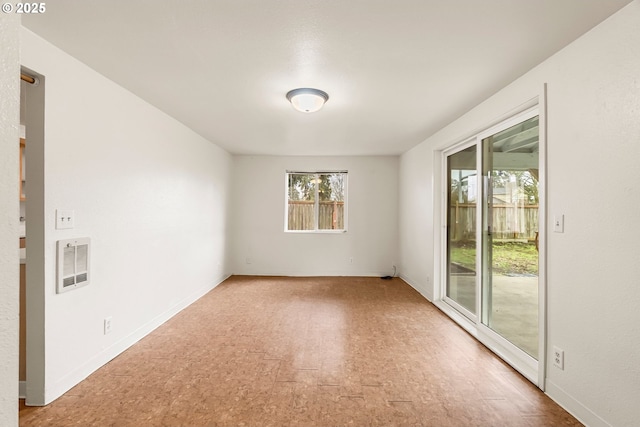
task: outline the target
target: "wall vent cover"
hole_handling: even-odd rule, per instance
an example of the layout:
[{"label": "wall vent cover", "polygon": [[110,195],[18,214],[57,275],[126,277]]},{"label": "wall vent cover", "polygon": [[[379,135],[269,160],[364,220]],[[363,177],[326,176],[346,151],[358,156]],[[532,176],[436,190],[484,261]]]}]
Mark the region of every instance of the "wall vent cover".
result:
[{"label": "wall vent cover", "polygon": [[90,260],[90,238],[80,238],[61,240],[57,241],[57,293],[66,292],[89,284],[90,276],[89,272]]}]

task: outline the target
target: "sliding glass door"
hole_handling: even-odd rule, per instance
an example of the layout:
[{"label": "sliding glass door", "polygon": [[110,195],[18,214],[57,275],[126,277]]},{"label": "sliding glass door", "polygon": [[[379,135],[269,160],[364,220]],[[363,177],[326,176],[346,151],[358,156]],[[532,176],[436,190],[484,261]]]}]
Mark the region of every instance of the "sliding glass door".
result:
[{"label": "sliding glass door", "polygon": [[482,252],[483,256],[482,323],[534,358],[538,358],[538,243],[539,196],[538,187],[539,163],[539,120],[538,115],[482,139],[483,161],[483,178],[487,185],[484,199]]},{"label": "sliding glass door", "polygon": [[443,300],[475,325],[478,338],[501,355],[513,353],[513,360],[507,360],[514,366],[521,362],[524,366],[521,371],[535,383],[539,353],[539,223],[540,201],[539,188],[540,162],[539,119],[536,108],[531,110],[475,136],[457,149],[445,153],[446,174],[445,255],[445,273]]}]

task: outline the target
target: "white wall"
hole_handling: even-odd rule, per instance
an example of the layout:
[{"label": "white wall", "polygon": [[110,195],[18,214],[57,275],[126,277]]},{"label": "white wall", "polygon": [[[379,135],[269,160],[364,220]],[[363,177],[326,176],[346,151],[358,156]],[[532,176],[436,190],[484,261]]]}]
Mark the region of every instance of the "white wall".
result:
[{"label": "white wall", "polygon": [[565,214],[565,232],[547,234],[548,264],[547,300],[548,318],[547,351],[555,345],[565,350],[565,371],[549,366],[547,370],[547,393],[591,426],[632,426],[640,424],[640,408],[637,403],[640,387],[640,265],[638,258],[640,196],[638,190],[638,163],[640,156],[640,4],[637,0],[569,46],[415,148],[401,156],[401,183],[404,188],[401,198],[401,264],[416,289],[429,289],[428,277],[439,280],[434,269],[434,224],[424,225],[421,220],[430,217],[430,205],[438,206],[440,186],[436,151],[452,144],[484,127],[538,94],[546,81],[548,114],[548,215]]},{"label": "white wall", "polygon": [[[43,394],[28,392],[27,401],[34,404],[48,403],[224,279],[230,270],[226,257],[228,241],[227,225],[231,156],[166,115],[27,30],[22,30],[22,64],[46,77],[44,146],[44,217],[27,209],[27,241],[29,246],[30,223],[42,222],[44,229],[44,259],[34,259],[35,249],[27,247],[27,263],[44,263],[44,283],[32,284],[44,294],[44,362],[46,369]],[[91,285],[63,294],[56,294],[55,244],[57,240],[85,236],[92,238]],[[75,230],[55,230],[55,209],[75,210]],[[113,333],[103,335],[103,318],[112,316]],[[28,354],[38,345],[28,338]]]},{"label": "white wall", "polygon": [[[369,276],[390,275],[396,259],[398,243],[397,220],[398,157],[301,157],[235,156],[233,170],[233,243],[231,256],[234,274],[292,275],[297,276],[322,275],[360,275]],[[305,171],[326,170],[348,170],[348,232],[339,234],[296,234],[284,232],[285,198],[285,170]],[[246,263],[246,258],[251,258],[251,264]]]},{"label": "white wall", "polygon": [[428,144],[422,144],[412,150],[410,155],[404,155],[400,157],[399,190],[399,272],[401,277],[429,300],[433,300],[432,273],[434,244],[433,237],[433,197],[434,191],[431,184],[431,177],[433,172],[431,162],[424,160],[430,158],[431,152]]},{"label": "white wall", "polygon": [[0,61],[0,424],[9,427],[18,425],[18,408],[17,404],[18,386],[18,338],[19,254],[17,242],[19,226],[18,166],[19,116],[19,31],[20,23],[18,15],[5,15],[0,18],[0,44],[2,48],[2,55]]}]

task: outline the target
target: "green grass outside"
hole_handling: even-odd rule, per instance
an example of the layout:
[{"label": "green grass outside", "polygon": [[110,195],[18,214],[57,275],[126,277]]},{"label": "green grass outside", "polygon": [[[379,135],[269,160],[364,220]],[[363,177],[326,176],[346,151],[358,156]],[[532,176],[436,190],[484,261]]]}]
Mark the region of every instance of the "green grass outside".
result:
[{"label": "green grass outside", "polygon": [[[525,274],[538,275],[538,252],[533,243],[517,242],[493,242],[493,271],[497,274]],[[476,253],[475,242],[459,242],[452,243],[451,252],[451,261],[464,267],[475,270],[475,257]]]}]

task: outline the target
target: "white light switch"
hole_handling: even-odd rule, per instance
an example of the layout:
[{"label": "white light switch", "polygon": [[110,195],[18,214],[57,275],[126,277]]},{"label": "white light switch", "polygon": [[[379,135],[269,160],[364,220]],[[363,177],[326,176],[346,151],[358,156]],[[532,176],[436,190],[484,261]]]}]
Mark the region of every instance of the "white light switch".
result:
[{"label": "white light switch", "polygon": [[555,215],[553,219],[553,226],[554,232],[559,233],[563,233],[564,231],[564,215]]},{"label": "white light switch", "polygon": [[56,210],[56,229],[69,229],[74,228],[75,212],[72,210]]}]

